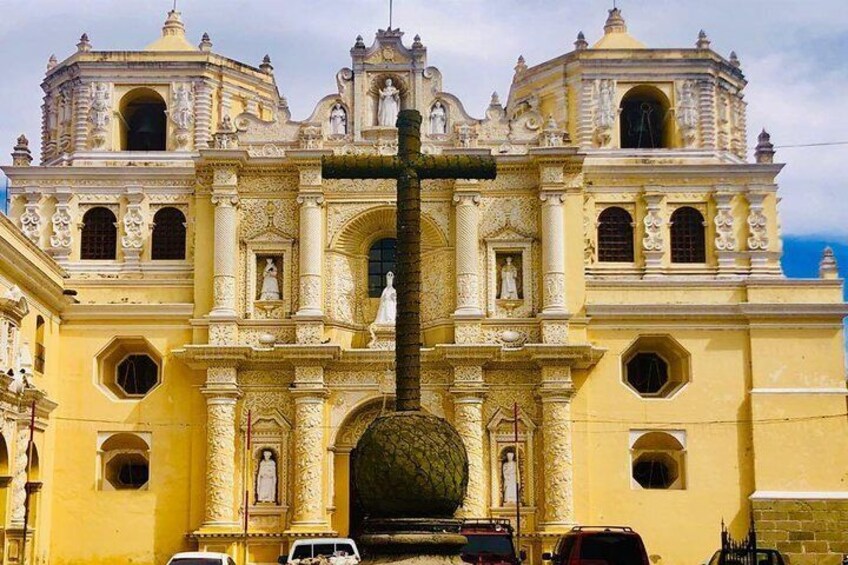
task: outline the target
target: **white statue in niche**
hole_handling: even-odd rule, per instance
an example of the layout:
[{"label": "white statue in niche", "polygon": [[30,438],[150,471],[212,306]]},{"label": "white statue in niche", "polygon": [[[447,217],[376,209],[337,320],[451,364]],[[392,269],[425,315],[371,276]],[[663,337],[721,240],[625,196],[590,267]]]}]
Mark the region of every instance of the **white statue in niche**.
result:
[{"label": "white statue in niche", "polygon": [[400,92],[392,83],[392,79],[386,79],[384,88],[379,91],[378,122],[378,126],[395,127],[397,118],[400,108]]},{"label": "white statue in niche", "polygon": [[506,257],[505,262],[500,272],[501,278],[500,294],[499,298],[505,300],[518,300],[520,297],[518,291],[518,283],[517,279],[518,275],[518,270],[512,262],[512,257]]},{"label": "white statue in niche", "polygon": [[277,469],[276,462],[272,459],[273,453],[269,450],[262,451],[262,459],[259,464],[257,473],[256,484],[256,500],[260,503],[276,503],[277,477]]},{"label": "white statue in niche", "polygon": [[259,296],[259,301],[277,301],[281,299],[281,295],[278,276],[278,270],[273,258],[269,257],[266,260],[266,264],[263,270],[262,279],[262,284]]},{"label": "white statue in niche", "polygon": [[447,117],[444,105],[438,100],[431,109],[430,118],[430,133],[433,135],[444,135],[447,131]]},{"label": "white statue in niche", "polygon": [[518,504],[518,493],[519,489],[518,482],[518,468],[515,459],[515,454],[512,450],[505,453],[505,458],[502,463],[502,505]]},{"label": "white statue in niche", "polygon": [[388,272],[386,276],[386,286],[381,294],[379,306],[376,318],[373,324],[382,325],[389,325],[394,326],[396,318],[396,306],[397,299],[396,290],[393,285],[394,273]]},{"label": "white statue in niche", "polygon": [[332,135],[345,135],[346,133],[347,120],[346,111],[340,103],[336,103],[330,113],[330,129]]}]

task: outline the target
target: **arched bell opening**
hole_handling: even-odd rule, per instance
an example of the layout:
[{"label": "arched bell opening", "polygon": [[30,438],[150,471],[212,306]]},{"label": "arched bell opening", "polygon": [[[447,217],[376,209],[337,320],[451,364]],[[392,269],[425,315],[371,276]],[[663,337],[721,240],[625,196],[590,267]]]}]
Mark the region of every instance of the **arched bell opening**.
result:
[{"label": "arched bell opening", "polygon": [[120,107],[121,139],[121,149],[127,151],[165,151],[167,147],[167,122],[166,113],[167,107],[163,98],[154,90],[147,88],[137,88],[126,94],[121,101]]},{"label": "arched bell opening", "polygon": [[669,117],[670,103],[667,96],[654,86],[640,85],[629,90],[622,99],[619,110],[620,114],[620,148],[625,149],[645,149],[668,148],[673,147],[672,129]]}]

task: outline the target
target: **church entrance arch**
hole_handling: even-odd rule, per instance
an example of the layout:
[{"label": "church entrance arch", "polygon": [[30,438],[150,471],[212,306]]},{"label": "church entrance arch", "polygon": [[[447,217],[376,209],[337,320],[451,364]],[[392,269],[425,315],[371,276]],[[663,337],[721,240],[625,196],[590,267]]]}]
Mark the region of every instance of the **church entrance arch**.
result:
[{"label": "church entrance arch", "polygon": [[368,399],[352,409],[338,428],[332,448],[334,453],[334,498],[333,529],[343,536],[358,537],[364,516],[358,502],[352,478],[352,462],[356,457],[355,446],[370,423],[380,415],[395,410],[395,400],[391,395]]}]

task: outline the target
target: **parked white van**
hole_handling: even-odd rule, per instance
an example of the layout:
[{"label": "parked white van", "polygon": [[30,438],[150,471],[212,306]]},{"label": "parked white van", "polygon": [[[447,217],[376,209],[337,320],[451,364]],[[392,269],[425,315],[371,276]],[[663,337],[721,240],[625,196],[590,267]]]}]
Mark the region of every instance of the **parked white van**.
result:
[{"label": "parked white van", "polygon": [[175,554],[168,562],[168,565],[236,565],[234,560],[228,555],[223,553],[203,552],[184,552]]},{"label": "parked white van", "polygon": [[291,547],[288,557],[280,557],[279,563],[290,565],[304,565],[317,562],[318,559],[326,560],[331,565],[357,565],[361,559],[356,543],[351,538],[313,538],[296,540]]}]

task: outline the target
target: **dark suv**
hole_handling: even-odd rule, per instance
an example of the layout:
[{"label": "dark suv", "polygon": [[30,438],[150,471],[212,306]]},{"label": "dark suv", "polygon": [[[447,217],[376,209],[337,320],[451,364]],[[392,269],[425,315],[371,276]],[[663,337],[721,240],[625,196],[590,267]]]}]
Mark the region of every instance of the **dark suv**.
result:
[{"label": "dark suv", "polygon": [[649,565],[647,553],[640,536],[629,527],[609,526],[577,526],[560,538],[557,543],[553,553],[543,553],[543,559],[551,561],[553,565]]},{"label": "dark suv", "polygon": [[460,533],[467,538],[467,544],[462,548],[460,556],[464,562],[480,565],[520,565],[525,557],[522,552],[516,553],[513,541],[513,529],[509,520],[499,519],[465,519]]}]

